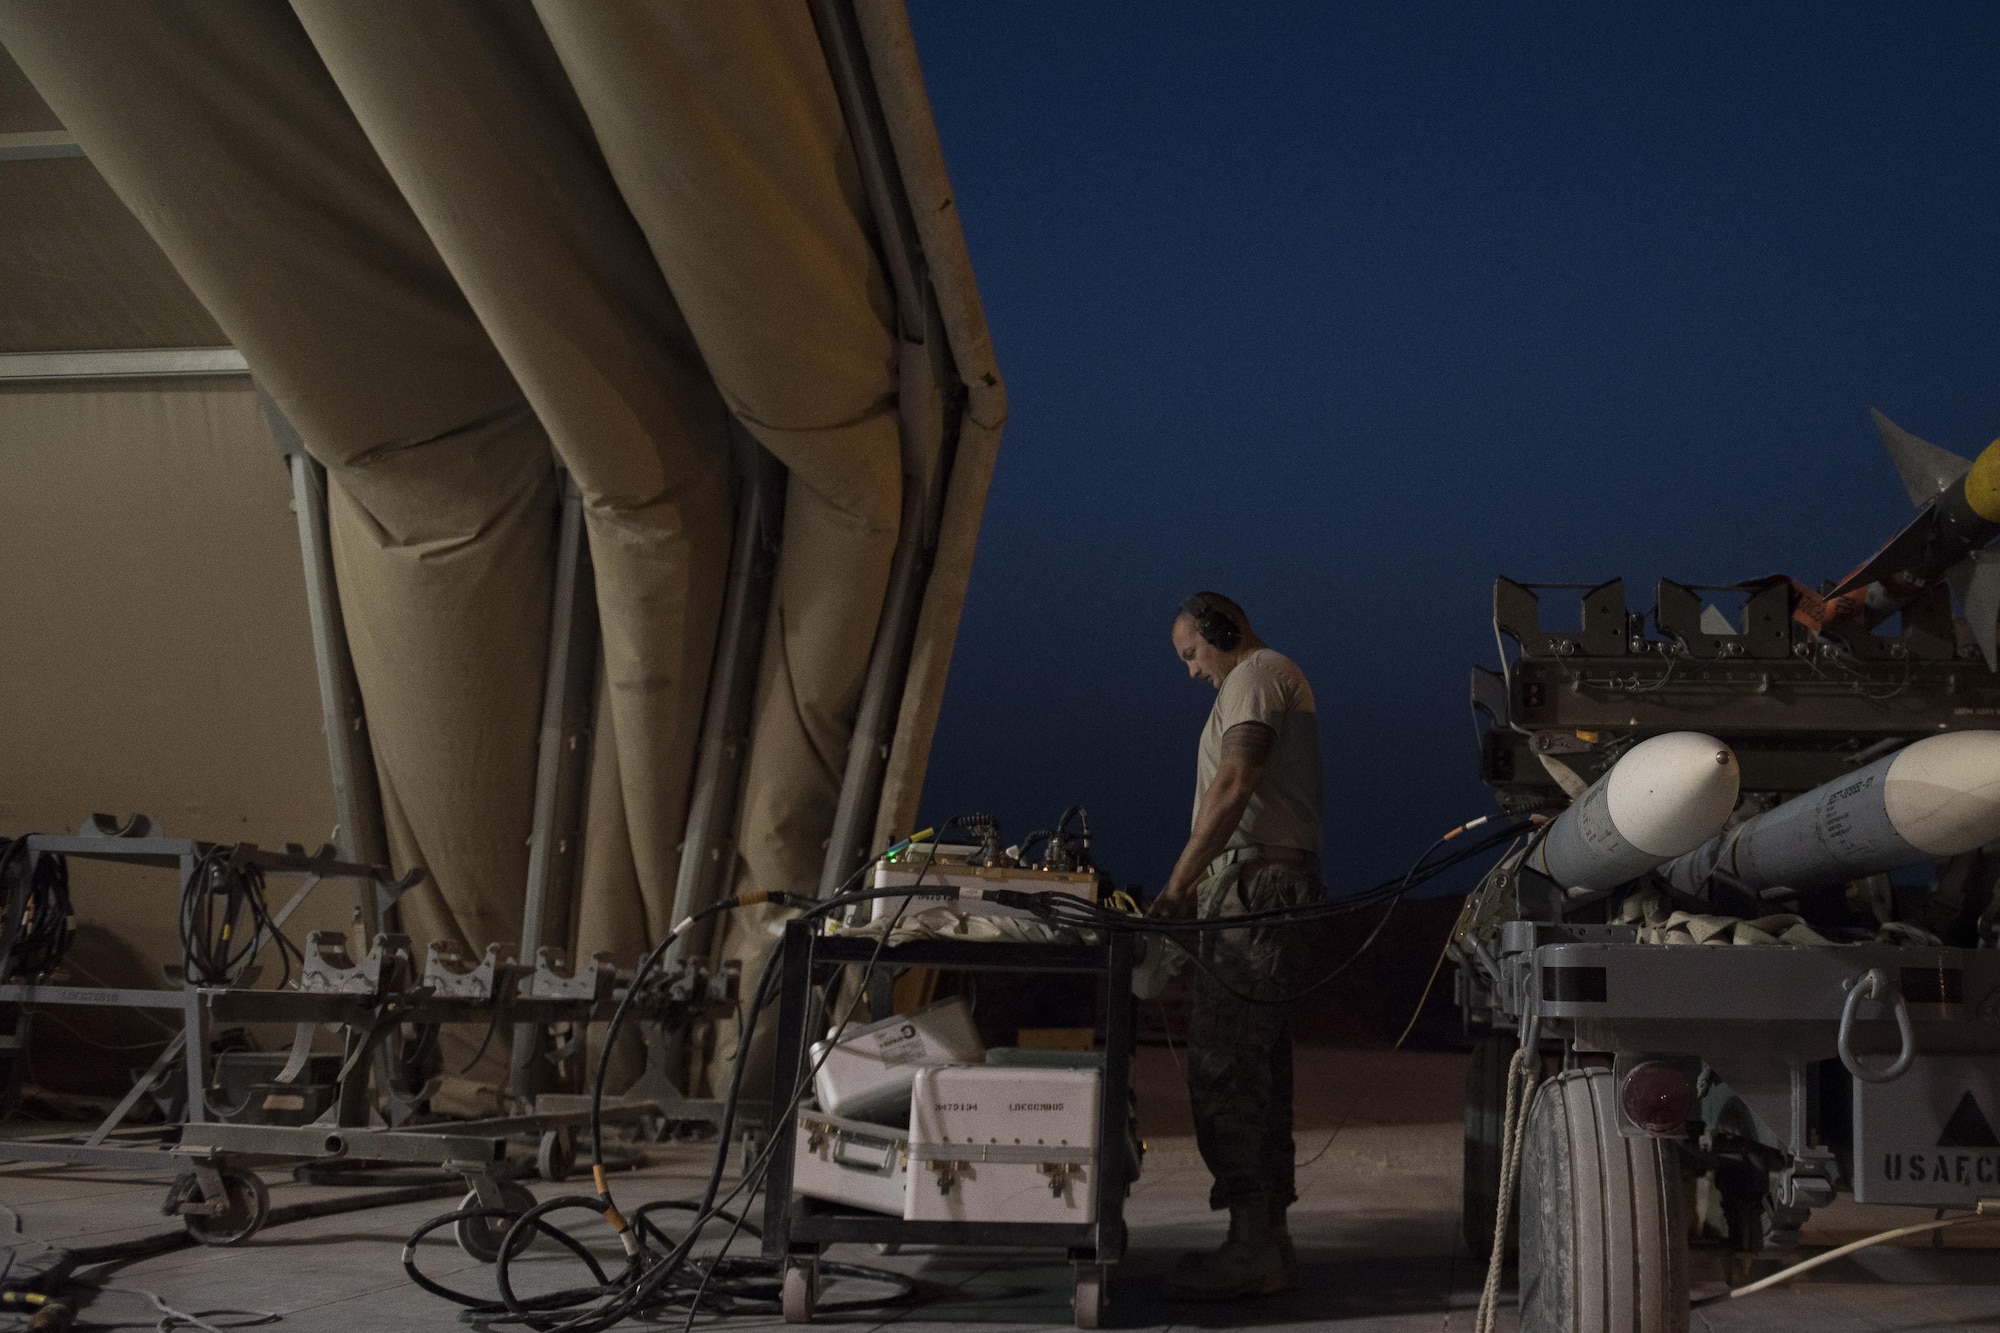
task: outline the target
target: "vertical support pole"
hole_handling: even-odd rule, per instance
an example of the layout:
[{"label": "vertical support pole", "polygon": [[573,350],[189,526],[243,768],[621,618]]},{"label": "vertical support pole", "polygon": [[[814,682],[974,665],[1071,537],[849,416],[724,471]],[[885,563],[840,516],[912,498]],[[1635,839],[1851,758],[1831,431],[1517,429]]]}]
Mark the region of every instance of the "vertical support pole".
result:
[{"label": "vertical support pole", "polygon": [[[590,754],[590,730],[597,646],[597,615],[580,491],[568,474],[563,475],[561,513],[538,752],[528,874],[523,906],[521,960],[530,965],[549,932],[551,907],[566,904],[579,858],[581,803]],[[515,1098],[530,1099],[545,1086],[538,1026],[516,1024],[512,1046],[510,1089]]]},{"label": "vertical support pole", "polygon": [[1101,1089],[1100,1124],[1096,1179],[1097,1262],[1115,1262],[1124,1255],[1126,1231],[1122,1213],[1130,1166],[1126,1153],[1129,1106],[1130,1067],[1136,1035],[1135,1000],[1131,985],[1134,945],[1133,935],[1123,931],[1111,931],[1105,945],[1106,1022],[1105,1071]]},{"label": "vertical support pole", "polygon": [[[308,454],[298,433],[262,386],[257,386],[258,401],[291,473],[294,508],[299,529],[309,616],[338,828],[335,842],[345,860],[368,865],[387,865],[389,854],[376,772],[361,698],[338,597],[330,535],[326,470]],[[371,941],[381,928],[380,911],[373,883],[355,880],[355,906]]]},{"label": "vertical support pole", "polygon": [[[205,1083],[208,1048],[205,1019],[198,989],[185,975],[182,980],[183,1004],[183,1059],[187,1092],[186,1123],[194,1124],[208,1121]],[[183,852],[178,859],[181,885],[184,899],[197,871],[198,859],[192,852]]]},{"label": "vertical support pole", "polygon": [[820,897],[829,896],[867,861],[879,811],[883,781],[937,539],[954,438],[945,405],[956,381],[925,263],[851,0],[811,0],[810,8],[877,225],[885,267],[895,297],[899,338],[898,386],[904,489],[898,540],[851,739],[819,889]]},{"label": "vertical support pole", "polygon": [[[715,902],[725,890],[734,862],[735,832],[743,770],[748,755],[753,704],[777,568],[787,470],[734,423],[740,474],[731,561],[708,690],[670,922],[678,922]],[[682,937],[668,957],[669,962],[685,953],[705,953],[715,926],[704,922],[701,938]]]},{"label": "vertical support pole", "polygon": [[812,927],[795,920],[787,924],[780,946],[781,984],[768,1131],[773,1138],[765,1186],[765,1217],[763,1229],[763,1254],[774,1258],[788,1252],[796,1118],[787,1112],[792,1105],[804,1057],[812,978]]}]

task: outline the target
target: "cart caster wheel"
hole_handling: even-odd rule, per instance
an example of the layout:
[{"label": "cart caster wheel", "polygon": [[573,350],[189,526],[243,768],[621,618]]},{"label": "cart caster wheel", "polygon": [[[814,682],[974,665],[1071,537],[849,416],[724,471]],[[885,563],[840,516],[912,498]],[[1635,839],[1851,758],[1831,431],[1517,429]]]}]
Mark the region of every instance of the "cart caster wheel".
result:
[{"label": "cart caster wheel", "polygon": [[1075,1326],[1080,1329],[1099,1329],[1106,1300],[1106,1270],[1103,1264],[1081,1264],[1076,1266],[1073,1304]]},{"label": "cart caster wheel", "polygon": [[557,1183],[567,1179],[575,1165],[575,1150],[569,1130],[548,1130],[541,1135],[537,1157],[537,1174],[544,1182]]},{"label": "cart caster wheel", "polygon": [[784,1271],[782,1291],[783,1320],[789,1324],[802,1324],[811,1322],[818,1295],[818,1267],[816,1259],[788,1261]]},{"label": "cart caster wheel", "polygon": [[[219,1215],[188,1213],[182,1214],[183,1226],[198,1243],[211,1246],[229,1246],[239,1244],[257,1232],[269,1214],[268,1192],[263,1181],[253,1171],[225,1170],[220,1173],[228,1207],[228,1212]],[[198,1178],[188,1182],[185,1198],[191,1202],[207,1202]]]},{"label": "cart caster wheel", "polygon": [[[454,1238],[467,1256],[481,1263],[495,1263],[514,1220],[537,1202],[534,1195],[523,1186],[513,1181],[501,1181],[499,1185],[503,1215],[470,1216],[459,1219],[454,1225]],[[467,1194],[460,1204],[460,1209],[474,1209],[482,1206],[477,1189]]]}]

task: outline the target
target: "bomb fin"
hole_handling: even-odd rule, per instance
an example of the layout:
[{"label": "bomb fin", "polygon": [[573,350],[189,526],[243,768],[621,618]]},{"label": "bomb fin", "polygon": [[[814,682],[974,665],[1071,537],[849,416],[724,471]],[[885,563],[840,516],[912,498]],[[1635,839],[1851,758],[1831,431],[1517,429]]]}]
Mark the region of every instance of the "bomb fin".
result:
[{"label": "bomb fin", "polygon": [[1871,408],[1871,416],[1912,502],[1918,508],[1925,506],[1967,473],[1971,465],[1969,460],[1911,434],[1898,426],[1878,410]]}]

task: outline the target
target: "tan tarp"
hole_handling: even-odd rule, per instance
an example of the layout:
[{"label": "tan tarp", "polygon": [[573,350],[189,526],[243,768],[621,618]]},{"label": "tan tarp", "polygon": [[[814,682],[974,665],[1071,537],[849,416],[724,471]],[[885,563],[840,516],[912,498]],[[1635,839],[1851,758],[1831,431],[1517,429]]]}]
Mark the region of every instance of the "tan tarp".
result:
[{"label": "tan tarp", "polygon": [[[549,596],[557,460],[582,489],[605,644],[575,940],[629,957],[665,927],[730,538],[729,415],[790,470],[780,564],[758,690],[738,844],[744,886],[811,891],[817,880],[897,534],[901,489],[895,316],[872,217],[813,19],[803,3],[696,5],[640,0],[295,0],[16,0],[0,5],[0,38],[329,470],[341,598],[371,729],[395,861],[429,865],[438,883],[413,909],[413,934],[518,939]],[[900,5],[859,5],[885,113],[967,395],[965,425],[879,817],[883,835],[912,819],[1004,406]],[[746,922],[735,951],[767,943],[761,923]]]},{"label": "tan tarp", "polygon": [[[0,736],[0,831],[70,833],[88,813],[150,813],[172,834],[279,844],[328,840],[334,827],[296,528],[286,506],[290,487],[247,382],[199,380],[21,386],[0,390],[0,619]],[[159,963],[178,960],[177,884],[171,872],[76,861],[70,865],[79,930],[70,972],[76,982],[141,987],[164,985]],[[149,1058],[158,1027],[136,1016],[94,1008],[57,1013],[34,1060],[36,1080],[65,1091],[112,1086]],[[328,882],[293,920],[292,933],[348,927],[352,907],[346,885]],[[288,896],[298,881],[273,878],[273,893]]]}]

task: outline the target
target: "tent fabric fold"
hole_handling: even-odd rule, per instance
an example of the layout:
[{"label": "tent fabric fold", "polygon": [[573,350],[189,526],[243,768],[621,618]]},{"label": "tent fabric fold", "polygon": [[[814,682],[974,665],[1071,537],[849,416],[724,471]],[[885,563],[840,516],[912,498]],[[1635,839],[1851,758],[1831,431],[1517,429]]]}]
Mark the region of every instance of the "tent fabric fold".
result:
[{"label": "tent fabric fold", "polygon": [[[741,431],[785,467],[783,519],[734,840],[736,887],[811,893],[818,881],[909,497],[931,460],[911,458],[903,379],[909,361],[868,190],[810,6],[773,0],[712,5],[653,0],[13,0],[0,8],[0,40],[327,470],[339,592],[380,778],[392,859],[433,873],[405,910],[410,934],[486,941],[519,939],[562,473],[581,491],[602,639],[579,871],[557,911],[574,949],[631,959],[667,930],[731,555]],[[875,827],[883,839],[913,821],[1006,406],[903,9],[895,0],[853,0],[957,378],[955,457]],[[745,914],[719,947],[749,960],[770,948],[769,920]]]}]

